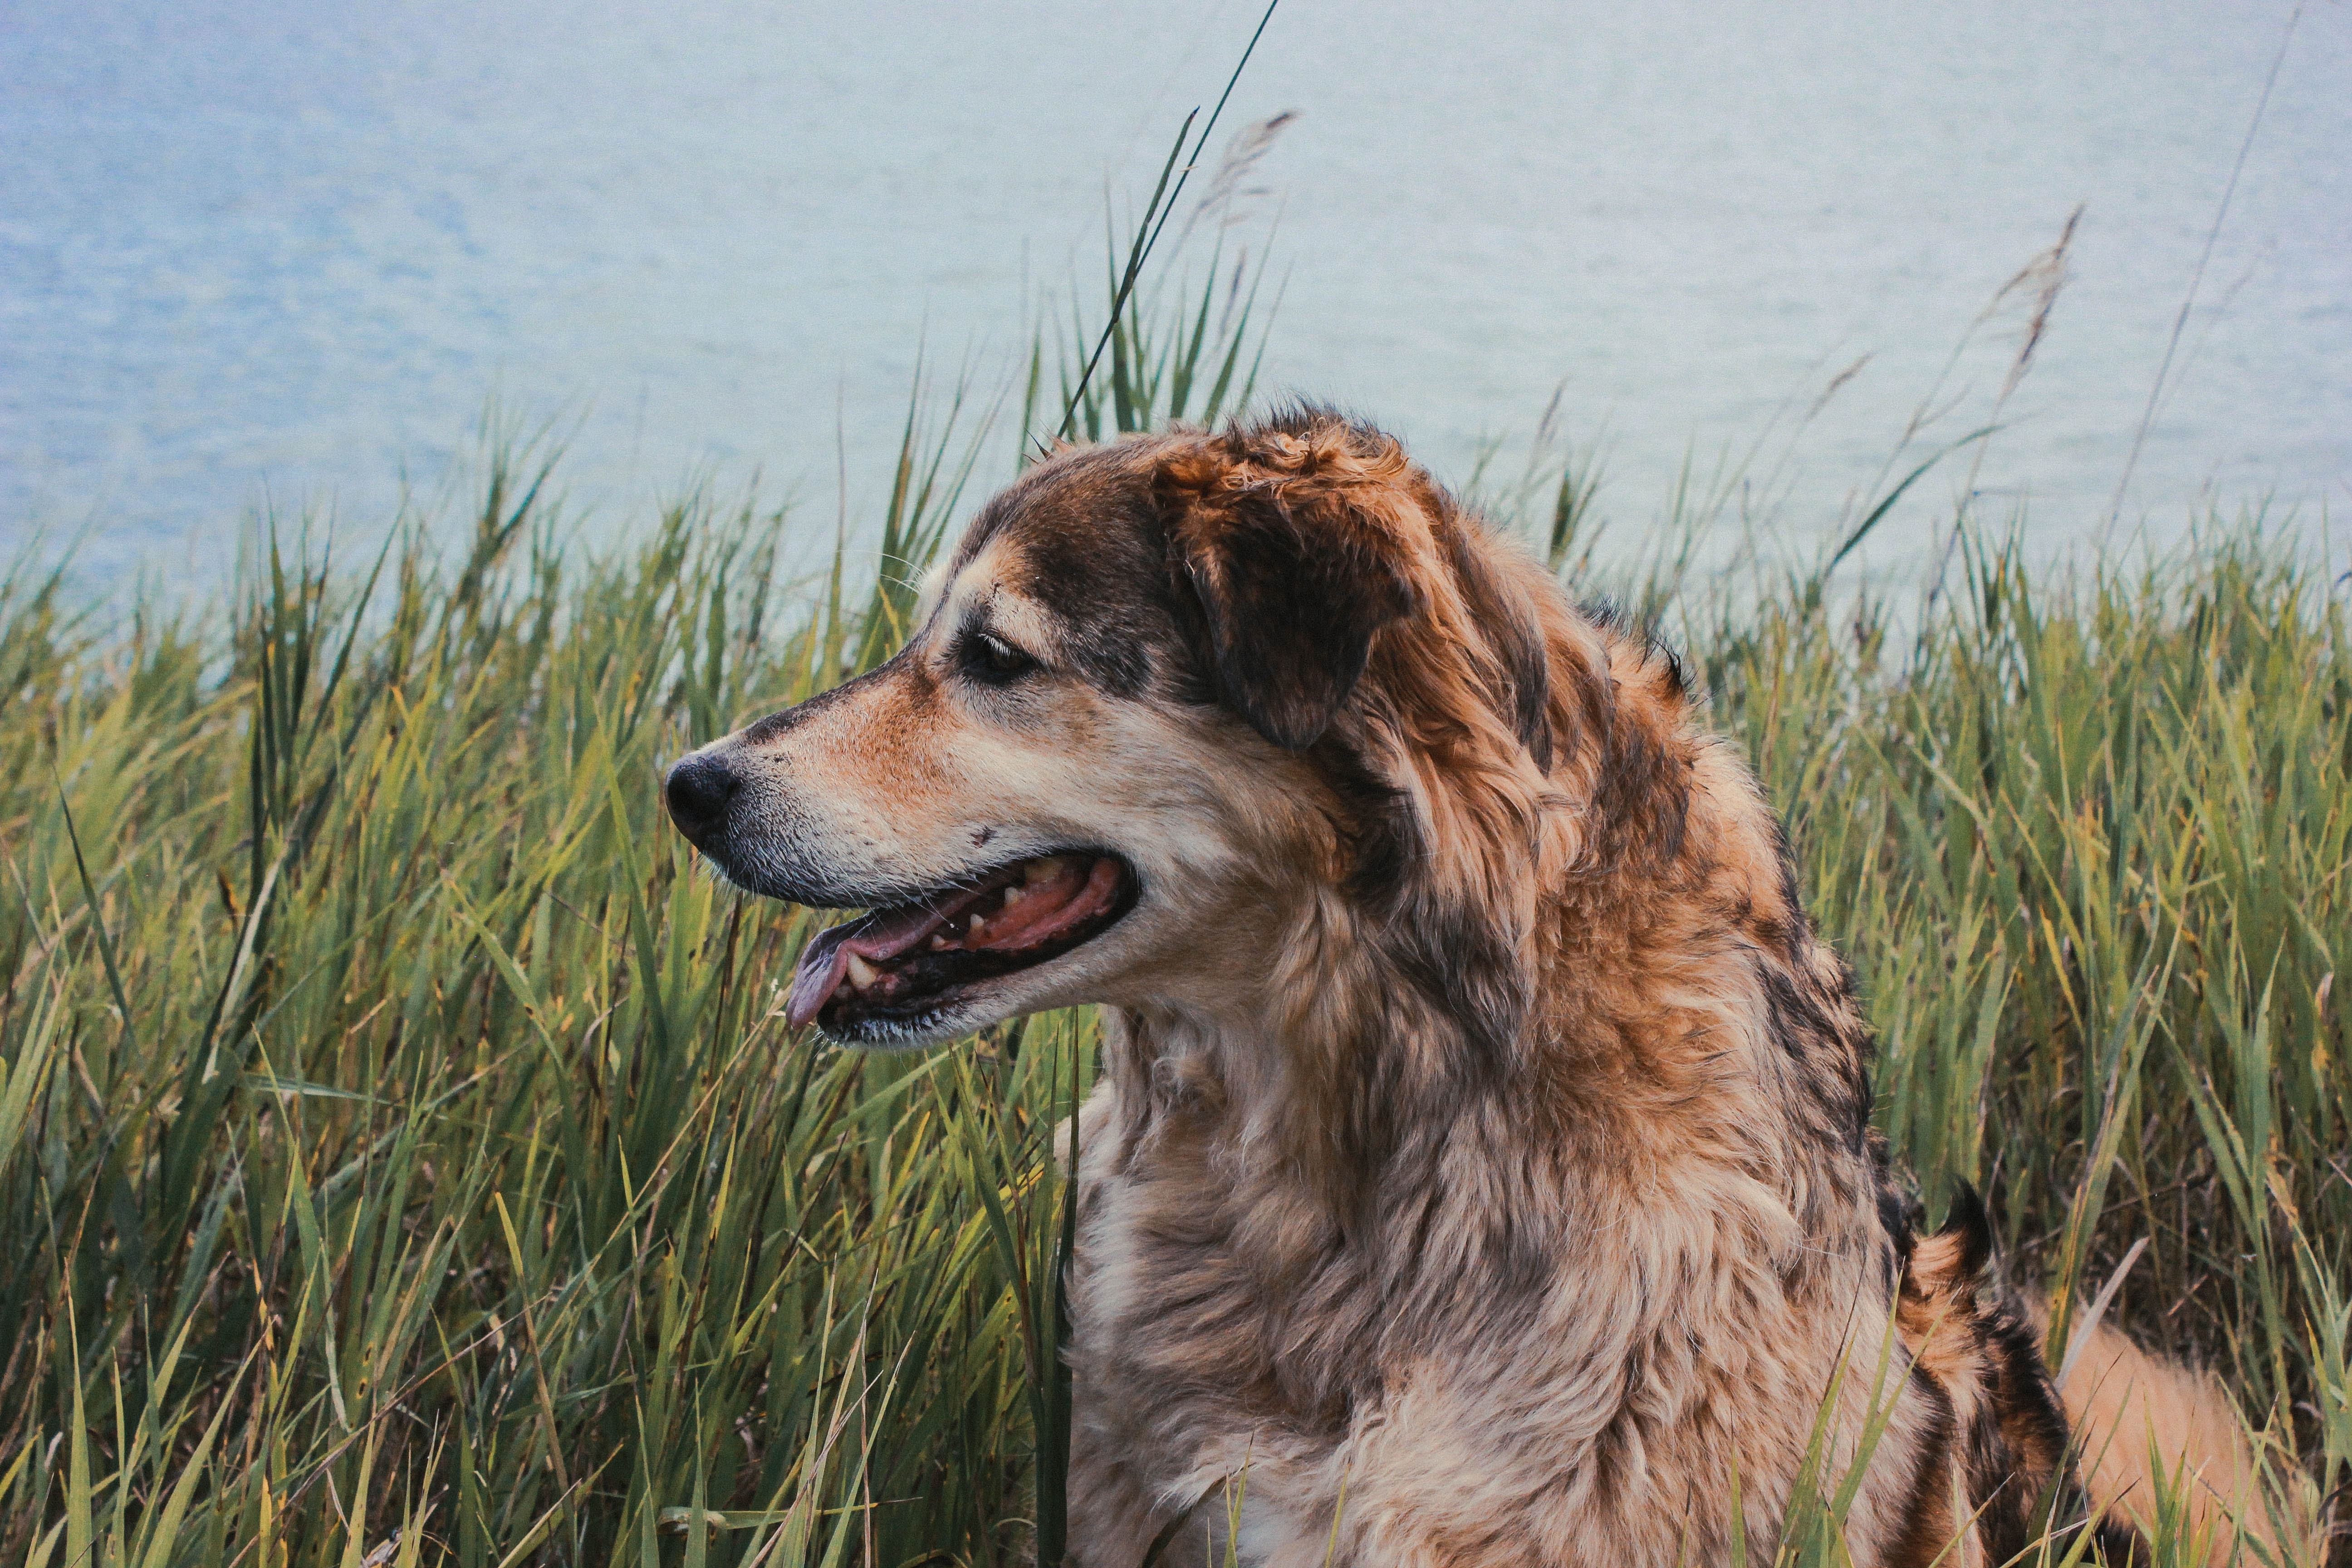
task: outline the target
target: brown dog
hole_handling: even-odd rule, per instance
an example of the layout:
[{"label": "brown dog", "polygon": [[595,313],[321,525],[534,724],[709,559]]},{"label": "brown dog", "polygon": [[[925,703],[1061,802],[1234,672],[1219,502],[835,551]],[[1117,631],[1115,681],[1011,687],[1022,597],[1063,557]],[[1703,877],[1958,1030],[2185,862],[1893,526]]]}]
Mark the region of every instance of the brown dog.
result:
[{"label": "brown dog", "polygon": [[[1230,1482],[1243,1561],[1268,1564],[1712,1563],[1772,1556],[1822,1420],[1829,1491],[1864,1458],[1844,1530],[1858,1564],[2001,1563],[2049,1524],[2082,1527],[2069,1428],[2028,1320],[1990,1279],[1980,1211],[1916,1244],[1869,1122],[1872,1045],[1844,964],[1814,937],[1777,823],[1734,750],[1698,727],[1675,662],[1577,612],[1544,571],[1484,530],[1381,435],[1309,409],[1241,428],[1129,439],[1054,456],[988,505],[932,584],[906,648],[878,670],[683,759],[667,783],[676,822],[742,888],[806,904],[876,910],[810,942],[788,1001],[791,1016],[850,1044],[919,1046],[1041,1007],[1103,1005],[1103,1079],[1082,1112],[1071,1540],[1086,1568],[1131,1568],[1194,1500]],[[1172,1563],[1224,1538],[1226,1508],[1214,1502],[1181,1524]],[[2100,1342],[2109,1403],[2145,1362],[2112,1334]],[[2099,1505],[2145,1478],[2145,1437]],[[2243,1472],[2235,1450],[2197,1457],[2226,1485]],[[2130,1535],[2116,1511],[2100,1542],[2117,1557]]]}]

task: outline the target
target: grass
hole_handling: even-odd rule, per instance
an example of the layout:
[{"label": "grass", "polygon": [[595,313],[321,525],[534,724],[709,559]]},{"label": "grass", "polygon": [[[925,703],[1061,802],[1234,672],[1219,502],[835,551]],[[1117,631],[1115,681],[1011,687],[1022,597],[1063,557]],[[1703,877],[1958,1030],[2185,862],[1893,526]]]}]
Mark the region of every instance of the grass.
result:
[{"label": "grass", "polygon": [[[985,1564],[1056,1558],[1067,1398],[1055,1352],[1064,1196],[1044,1144],[1090,1072],[1090,1020],[1056,1014],[922,1056],[848,1055],[784,1029],[779,989],[808,915],[735,897],[696,870],[656,804],[663,759],[872,665],[905,636],[913,579],[967,498],[987,426],[951,412],[940,430],[910,418],[872,563],[836,531],[828,571],[787,582],[803,520],[691,499],[603,558],[568,541],[529,449],[493,463],[468,542],[443,552],[413,533],[349,571],[287,538],[214,600],[71,612],[59,580],[18,573],[0,596],[0,1560],[31,1564],[500,1568],[519,1563]],[[1698,583],[1673,571],[1620,586],[1681,646],[1794,831],[1811,907],[1857,967],[1885,1046],[1878,1114],[1934,1213],[1960,1178],[1990,1190],[2013,1276],[2090,1296],[2135,1255],[2111,1310],[2152,1344],[2222,1367],[2264,1449],[2280,1518],[2342,1503],[2352,1465],[2351,1066],[2333,977],[2352,947],[2352,659],[2344,589],[2247,527],[2154,564],[2088,560],[2072,578],[2031,582],[2013,546],[1969,533],[1951,597],[1896,616],[1801,574]],[[1131,428],[1247,398],[1252,273],[1233,274],[1222,310],[1117,305],[1105,381],[1072,400],[1082,429]],[[1562,473],[1505,518],[1559,562],[1576,562],[1591,484]],[[1825,1471],[1780,1560],[1835,1563],[1842,1486]],[[1043,428],[1044,355],[1034,362],[1024,433]]]}]

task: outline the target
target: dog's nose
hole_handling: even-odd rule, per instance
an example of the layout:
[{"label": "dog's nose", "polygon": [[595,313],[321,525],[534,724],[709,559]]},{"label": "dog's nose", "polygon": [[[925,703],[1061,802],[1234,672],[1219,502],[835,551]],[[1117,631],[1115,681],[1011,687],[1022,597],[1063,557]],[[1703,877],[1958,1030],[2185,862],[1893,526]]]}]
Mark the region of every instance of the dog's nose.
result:
[{"label": "dog's nose", "polygon": [[666,799],[674,822],[688,839],[699,844],[705,835],[719,825],[740,787],[740,780],[721,758],[697,753],[679,761],[667,773],[665,787]]}]

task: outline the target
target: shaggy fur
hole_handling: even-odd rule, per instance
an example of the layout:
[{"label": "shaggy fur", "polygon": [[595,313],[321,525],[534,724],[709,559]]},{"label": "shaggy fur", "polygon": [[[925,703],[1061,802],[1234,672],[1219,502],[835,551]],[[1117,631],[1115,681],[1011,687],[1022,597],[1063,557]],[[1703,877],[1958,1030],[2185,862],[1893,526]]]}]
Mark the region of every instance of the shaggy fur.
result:
[{"label": "shaggy fur", "polygon": [[[1994,1279],[1984,1215],[1968,1194],[1943,1232],[1917,1239],[1869,1121],[1873,1047],[1846,966],[1815,937],[1779,825],[1733,748],[1702,728],[1674,658],[1576,609],[1539,567],[1487,531],[1378,433],[1306,409],[1225,432],[1142,437],[1055,455],[988,507],[927,594],[917,637],[884,668],[681,763],[726,773],[728,807],[693,833],[726,872],[751,889],[816,903],[879,906],[1074,844],[1125,858],[1141,889],[1133,911],[1081,948],[864,1043],[925,1041],[1044,1005],[1103,1004],[1102,1080],[1080,1115],[1071,1538],[1086,1568],[1131,1568],[1172,1528],[1169,1562],[1200,1562],[1236,1519],[1241,1560],[1273,1567],[1726,1563],[1742,1529],[1751,1560],[1769,1561],[1824,1410],[1830,1490],[1861,1461],[1845,1536],[1856,1564],[2001,1563],[2046,1527],[2093,1528],[2117,1562],[2131,1540],[2125,1521],[2088,1527],[2068,1429],[2029,1316]],[[2157,1411],[2092,1472],[2097,1508],[2143,1487],[2147,1433],[2230,1476],[2243,1463],[2227,1432]],[[1034,655],[1017,679],[974,662],[974,638]],[[2105,1371],[2170,1378],[2117,1341]]]}]

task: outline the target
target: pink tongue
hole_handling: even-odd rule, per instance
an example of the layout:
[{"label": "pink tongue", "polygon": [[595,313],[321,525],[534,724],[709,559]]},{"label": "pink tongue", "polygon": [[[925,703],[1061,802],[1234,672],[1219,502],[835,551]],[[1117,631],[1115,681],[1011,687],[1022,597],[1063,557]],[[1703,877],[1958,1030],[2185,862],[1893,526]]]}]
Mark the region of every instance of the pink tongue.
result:
[{"label": "pink tongue", "polygon": [[788,1025],[802,1027],[814,1018],[841,983],[852,952],[870,961],[886,961],[916,945],[945,923],[947,916],[918,903],[893,913],[850,938],[835,935],[847,927],[835,927],[811,939],[803,952],[785,1005]]},{"label": "pink tongue", "polygon": [[972,951],[1017,949],[1033,945],[1108,908],[1116,891],[1119,873],[1117,862],[1105,857],[1087,862],[1062,859],[1052,875],[1026,886],[1026,893],[1009,906],[999,906],[993,888],[952,900],[938,910],[919,903],[877,918],[854,935],[847,934],[858,922],[834,927],[812,938],[805,946],[786,1000],[786,1019],[791,1026],[803,1026],[817,1016],[844,982],[852,953],[878,965],[913,949],[977,902],[984,910],[979,940],[964,943]]},{"label": "pink tongue", "polygon": [[845,973],[847,953],[843,944],[834,943],[828,951],[822,946],[825,940],[823,934],[811,939],[797,969],[786,1002],[785,1015],[789,1026],[802,1027],[814,1018]]}]

